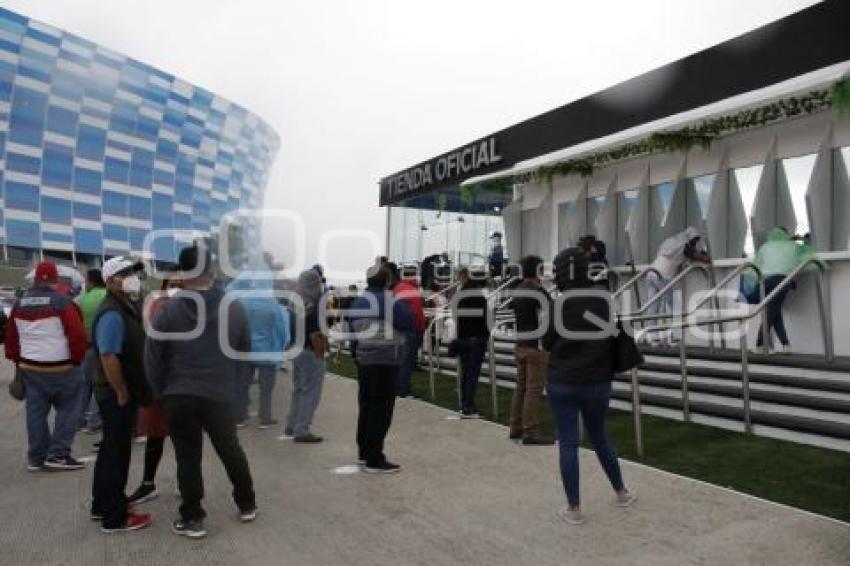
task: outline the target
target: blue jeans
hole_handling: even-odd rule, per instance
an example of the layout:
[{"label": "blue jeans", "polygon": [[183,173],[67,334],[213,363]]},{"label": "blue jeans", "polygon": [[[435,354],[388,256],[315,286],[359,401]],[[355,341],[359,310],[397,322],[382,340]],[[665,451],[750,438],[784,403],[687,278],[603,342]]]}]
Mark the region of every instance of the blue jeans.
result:
[{"label": "blue jeans", "polygon": [[[773,330],[782,345],[788,345],[789,341],[784,322],[782,311],[783,305],[788,293],[792,289],[787,285],[783,290],[778,293],[776,297],[767,304],[764,315],[767,319],[768,331]],[[784,281],[785,276],[781,275],[772,275],[765,278],[765,296],[769,295],[776,287]],[[763,344],[763,327],[760,326],[757,342],[758,347]]]},{"label": "blue jeans", "polygon": [[418,352],[422,342],[422,336],[415,332],[405,333],[406,346],[407,347],[404,363],[400,366],[398,382],[398,397],[408,397],[411,393],[411,377],[417,363],[418,356]]},{"label": "blue jeans", "polygon": [[[26,420],[29,444],[28,459],[31,465],[41,466],[47,457],[63,457],[70,455],[72,443],[80,420],[80,390],[83,385],[82,371],[78,366],[64,372],[52,373],[43,373],[19,368],[26,390]],[[47,420],[51,408],[56,410],[52,434]]]},{"label": "blue jeans", "polygon": [[285,432],[291,432],[296,437],[303,436],[309,434],[314,415],[320,401],[325,373],[325,359],[317,356],[313,350],[305,348],[293,361],[293,370],[292,374],[293,384],[289,411],[285,425]]},{"label": "blue jeans", "polygon": [[476,406],[475,402],[477,385],[479,381],[483,360],[487,347],[487,339],[484,337],[466,339],[462,340],[459,352],[460,361],[462,373],[461,390],[461,406],[463,410],[475,410]]},{"label": "blue jeans", "polygon": [[553,378],[553,374],[550,372],[547,388],[549,401],[558,431],[561,475],[569,504],[577,507],[580,503],[579,461],[578,457],[579,435],[579,413],[583,419],[584,425],[601,465],[614,489],[618,491],[624,488],[622,476],[616,452],[605,430],[604,418],[608,408],[612,385],[610,381],[580,385],[570,385]]},{"label": "blue jeans", "polygon": [[83,385],[81,389],[81,408],[83,424],[88,428],[94,430],[99,429],[102,423],[97,402],[93,395],[93,382],[98,361],[96,352],[92,346],[86,352],[81,368],[83,373]]}]

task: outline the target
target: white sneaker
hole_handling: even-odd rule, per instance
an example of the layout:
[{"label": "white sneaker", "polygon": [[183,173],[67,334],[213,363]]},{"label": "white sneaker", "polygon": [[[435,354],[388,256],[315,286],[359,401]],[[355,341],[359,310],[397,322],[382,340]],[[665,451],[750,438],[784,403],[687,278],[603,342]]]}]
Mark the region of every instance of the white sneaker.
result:
[{"label": "white sneaker", "polygon": [[631,491],[624,491],[626,492],[617,493],[617,497],[616,504],[618,507],[625,508],[631,507],[637,499],[637,494]]},{"label": "white sneaker", "polygon": [[581,513],[580,508],[571,508],[567,506],[559,509],[557,513],[560,518],[569,524],[574,525],[581,525],[585,523],[584,517]]}]

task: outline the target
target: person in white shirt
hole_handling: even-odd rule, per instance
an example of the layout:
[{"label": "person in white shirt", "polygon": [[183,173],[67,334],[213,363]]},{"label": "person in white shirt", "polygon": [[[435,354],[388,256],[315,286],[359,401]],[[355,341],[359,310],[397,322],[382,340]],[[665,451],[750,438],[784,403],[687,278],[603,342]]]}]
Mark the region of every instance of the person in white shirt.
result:
[{"label": "person in white shirt", "polygon": [[[646,277],[646,282],[649,299],[651,302],[679,271],[686,261],[707,263],[711,260],[703,244],[701,235],[694,227],[688,227],[683,231],[670,237],[663,241],[659,248],[657,256],[651,265],[654,270],[649,272]],[[665,296],[654,302],[648,309],[648,314],[657,314],[663,312],[672,313],[674,308],[674,294],[672,290],[666,292]],[[667,341],[672,345],[676,343],[675,339],[671,333]],[[654,342],[658,340],[658,336],[650,333],[649,340]]]}]

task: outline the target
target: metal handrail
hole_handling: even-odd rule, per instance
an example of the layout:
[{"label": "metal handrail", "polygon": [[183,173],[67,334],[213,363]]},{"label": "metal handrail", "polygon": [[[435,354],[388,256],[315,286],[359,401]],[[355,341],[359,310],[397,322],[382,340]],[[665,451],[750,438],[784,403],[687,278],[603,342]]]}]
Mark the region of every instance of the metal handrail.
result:
[{"label": "metal handrail", "polygon": [[[452,317],[448,304],[440,308],[434,310],[433,317],[427,326],[424,336],[428,341],[429,348],[428,353],[429,383],[429,391],[432,402],[436,398],[434,368],[435,353],[439,351],[441,338],[440,326],[434,326],[441,320]],[[432,342],[431,335],[434,331],[436,345]]]},{"label": "metal handrail", "polygon": [[[761,269],[757,265],[752,262],[744,262],[731,271],[723,280],[712,288],[686,313],[679,313],[678,318],[687,318],[693,315],[707,302],[712,299],[715,299],[715,311],[720,310],[716,300],[717,293],[736,277],[748,269],[753,269],[756,273],[760,288],[760,297],[764,297],[764,280]],[[656,313],[631,316],[631,314],[622,315],[621,319],[631,322],[640,321],[642,324],[647,321],[676,318],[676,313]],[[720,325],[721,335],[721,348],[725,348],[725,338],[722,334],[723,328],[723,324]],[[763,319],[763,332],[767,334],[767,320]],[[764,347],[766,352],[767,348],[766,343]]]},{"label": "metal handrail", "polygon": [[[653,305],[659,301],[681,281],[685,279],[691,272],[698,269],[702,271],[705,276],[707,281],[709,280],[708,265],[701,263],[691,263],[685,269],[680,272],[673,278],[642,306],[637,310],[630,313],[625,313],[620,316],[627,317],[634,315],[643,315]],[[661,277],[657,270],[653,270]]]},{"label": "metal handrail", "polygon": [[498,392],[496,371],[495,348],[495,335],[500,327],[506,326],[511,320],[504,320],[496,322],[488,338],[488,366],[490,381],[492,407],[494,419],[498,420]]},{"label": "metal handrail", "polygon": [[[686,320],[676,321],[672,323],[639,331],[640,334],[650,331],[684,329],[696,326],[716,325],[736,321],[740,326],[743,322],[760,314],[780,293],[784,291],[805,268],[812,264],[818,267],[818,277],[816,281],[818,305],[821,322],[821,327],[824,343],[824,359],[829,363],[834,360],[834,348],[829,303],[828,280],[824,277],[828,266],[816,257],[810,257],[801,262],[766,296],[762,293],[762,301],[751,311],[744,315],[726,316],[705,320],[695,320],[690,317]],[[742,374],[742,392],[745,430],[748,434],[752,434],[752,424],[750,400],[749,369],[747,334],[743,331],[740,336],[740,343]],[[687,364],[682,363],[683,384],[683,409],[689,419],[689,403],[687,385]],[[680,344],[680,357],[684,358],[686,333],[684,331]],[[763,324],[762,336],[763,344],[767,343],[769,337]],[[633,377],[637,370],[633,369]],[[764,281],[762,277],[762,291]]]},{"label": "metal handrail", "polygon": [[655,272],[660,278],[661,275],[658,270],[652,267],[646,267],[632,277],[623,285],[612,293],[612,298],[616,300],[631,287],[635,287],[635,292],[637,292],[637,284],[648,272]]}]

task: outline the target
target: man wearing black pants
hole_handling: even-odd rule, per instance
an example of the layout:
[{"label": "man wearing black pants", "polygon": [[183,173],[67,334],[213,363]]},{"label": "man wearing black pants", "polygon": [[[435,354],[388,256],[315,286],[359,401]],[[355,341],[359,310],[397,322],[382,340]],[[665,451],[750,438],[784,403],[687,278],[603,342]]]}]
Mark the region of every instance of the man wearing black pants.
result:
[{"label": "man wearing black pants", "polygon": [[125,492],[130,462],[132,435],[139,405],[150,401],[150,392],[145,377],[143,363],[144,331],[139,313],[129,298],[140,291],[141,283],[136,273],[142,266],[120,256],[109,260],[104,265],[102,271],[107,287],[107,293],[92,324],[98,361],[94,382],[94,390],[102,420],[103,436],[95,466],[92,493],[91,519],[101,521],[101,529],[105,534],[137,530],[151,525],[151,515],[134,513],[129,510]]},{"label": "man wearing black pants", "polygon": [[358,398],[359,410],[357,432],[357,438],[360,460],[366,463],[379,464],[382,460],[387,461],[383,454],[384,440],[391,424],[394,408],[398,379],[399,366],[383,365],[358,365],[358,377],[359,383]]},{"label": "man wearing black pants", "polygon": [[[151,333],[145,345],[145,364],[148,378],[156,398],[161,399],[167,415],[177,463],[177,477],[182,500],[179,518],[172,523],[172,532],[192,538],[206,537],[203,521],[206,514],[200,503],[204,495],[201,465],[203,440],[202,431],[206,432],[233,485],[233,496],[242,522],[254,521],[257,514],[252,478],[246,456],[238,441],[234,409],[237,381],[243,374],[246,364],[237,360],[237,356],[250,352],[250,333],[246,311],[238,301],[230,301],[227,310],[220,308],[224,295],[214,284],[210,253],[193,246],[182,250],[179,256],[179,268],[185,275],[181,290],[164,304],[154,318]],[[227,336],[220,336],[220,328],[227,332]],[[223,351],[229,345],[231,352]]]},{"label": "man wearing black pants", "polygon": [[203,441],[202,432],[206,432],[234,487],[233,496],[239,509],[251,509],[255,507],[255,498],[252,486],[252,480],[246,457],[239,443],[232,404],[224,402],[214,402],[197,396],[187,395],[169,395],[164,398],[164,405],[171,429],[171,436],[177,460],[178,480],[182,499],[180,517],[201,519],[206,515],[200,503],[204,495],[204,488],[201,466]]},{"label": "man wearing black pants", "polygon": [[406,356],[406,344],[405,333],[414,331],[413,315],[409,305],[403,300],[395,300],[387,290],[391,275],[387,268],[377,265],[367,271],[367,290],[355,300],[349,312],[350,324],[353,332],[352,349],[358,370],[359,386],[358,396],[359,408],[357,439],[360,460],[364,463],[364,471],[371,473],[393,473],[400,471],[400,466],[387,460],[383,451],[385,438],[391,423],[395,400],[399,369]]}]

